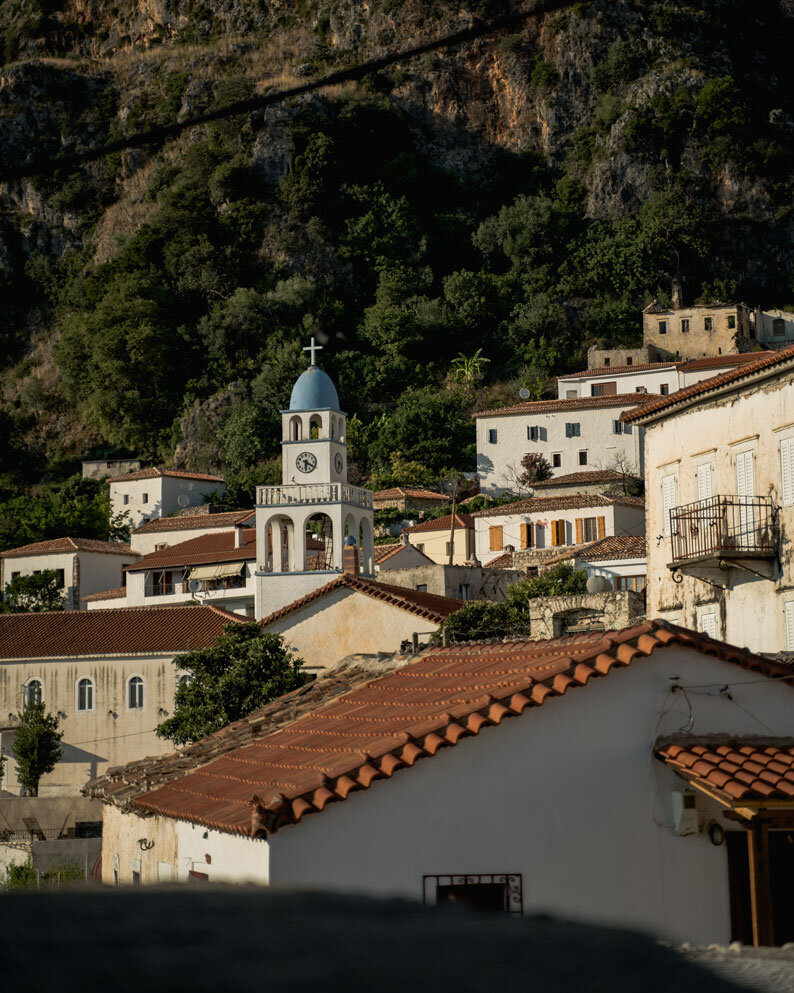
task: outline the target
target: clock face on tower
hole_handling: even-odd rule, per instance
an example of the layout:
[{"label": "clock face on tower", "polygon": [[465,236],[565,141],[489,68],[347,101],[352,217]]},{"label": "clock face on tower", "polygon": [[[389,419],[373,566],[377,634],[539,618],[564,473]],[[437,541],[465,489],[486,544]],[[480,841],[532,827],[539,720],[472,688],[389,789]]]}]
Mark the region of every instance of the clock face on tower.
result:
[{"label": "clock face on tower", "polygon": [[341,474],[343,470],[344,462],[341,453],[337,453],[335,456],[334,464],[337,473]]},{"label": "clock face on tower", "polygon": [[296,466],[299,471],[305,473],[310,473],[316,468],[317,464],[316,456],[310,452],[301,452],[296,459]]}]

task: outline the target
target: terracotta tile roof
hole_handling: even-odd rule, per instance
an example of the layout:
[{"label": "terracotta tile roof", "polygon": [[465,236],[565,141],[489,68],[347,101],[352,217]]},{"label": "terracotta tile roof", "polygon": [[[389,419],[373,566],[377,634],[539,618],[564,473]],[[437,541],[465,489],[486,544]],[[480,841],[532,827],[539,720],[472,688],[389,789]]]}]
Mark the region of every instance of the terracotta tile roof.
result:
[{"label": "terracotta tile roof", "polygon": [[227,562],[244,561],[253,561],[256,557],[256,528],[244,528],[242,534],[243,545],[238,548],[234,546],[235,534],[232,530],[202,535],[176,544],[144,556],[130,566],[125,567],[125,571],[139,571],[157,568],[170,568]]},{"label": "terracotta tile roof", "polygon": [[513,562],[513,554],[509,552],[504,552],[503,554],[494,559],[488,561],[486,568],[489,569],[512,569],[516,568]]},{"label": "terracotta tile roof", "polygon": [[128,544],[81,538],[64,537],[33,543],[4,551],[0,554],[1,558],[75,552],[79,551],[126,555],[126,556],[135,555]]},{"label": "terracotta tile roof", "polygon": [[472,516],[476,518],[506,516],[522,513],[527,514],[559,510],[572,510],[613,506],[625,506],[644,509],[645,503],[643,498],[626,496],[609,496],[601,494],[572,494],[563,496],[532,498],[475,512]]},{"label": "terracotta tile roof", "polygon": [[126,597],[126,587],[122,586],[115,588],[91,594],[81,598],[83,602],[92,602]]},{"label": "terracotta tile roof", "polygon": [[730,738],[724,735],[701,738],[683,735],[659,745],[655,751],[656,757],[674,770],[688,782],[730,805],[738,801],[753,804],[766,801],[788,801],[794,804],[794,738]]},{"label": "terracotta tile roof", "polygon": [[459,741],[554,698],[608,676],[614,670],[636,664],[660,649],[676,646],[714,656],[771,678],[790,677],[790,668],[690,631],[655,620],[619,632],[581,635],[542,642],[483,643],[431,649],[413,663],[370,682],[259,741],[239,749],[182,778],[138,798],[134,803],[142,809],[240,835],[275,831],[348,796]]},{"label": "terracotta tile roof", "polygon": [[236,524],[248,521],[256,515],[254,510],[239,510],[214,514],[179,515],[152,519],[134,530],[135,535],[166,531],[232,527]]},{"label": "terracotta tile roof", "polygon": [[684,364],[676,360],[672,360],[632,365],[612,366],[602,366],[555,377],[556,381],[565,380],[606,376],[614,374],[630,373],[666,369],[675,369]]},{"label": "terracotta tile roof", "polygon": [[380,582],[360,576],[343,573],[330,582],[267,616],[257,623],[264,627],[308,605],[327,594],[343,588],[348,588],[412,613],[438,623],[461,607],[462,601],[455,599]]},{"label": "terracotta tile roof", "polygon": [[[413,533],[443,531],[449,531],[452,523],[452,515],[450,514],[443,517],[431,520],[424,521],[416,525],[403,529],[403,533]],[[474,521],[472,516],[468,514],[463,514],[455,513],[455,525],[456,529],[469,529],[474,527]]]},{"label": "terracotta tile roof", "polygon": [[684,388],[666,396],[652,397],[650,402],[640,410],[626,412],[620,416],[623,421],[636,421],[645,416],[671,412],[679,404],[689,399],[706,395],[726,385],[740,382],[746,377],[751,377],[760,372],[773,371],[779,366],[784,366],[794,360],[794,346],[780,351],[766,353],[757,361],[747,363],[727,373],[710,378]]},{"label": "terracotta tile roof", "polygon": [[[83,790],[85,794],[112,804],[123,809],[130,809],[132,800],[152,789],[184,775],[235,749],[261,739],[382,673],[389,664],[353,656],[299,688],[254,711],[247,716],[194,743],[164,755],[151,756],[109,769],[104,775],[86,784]],[[392,664],[401,664],[396,658]]]},{"label": "terracotta tile roof", "polygon": [[42,658],[179,652],[212,644],[221,633],[224,625],[232,621],[240,622],[241,618],[212,606],[175,606],[167,607],[110,608],[101,610],[0,614],[0,659]]},{"label": "terracotta tile roof", "polygon": [[392,543],[385,543],[374,546],[374,561],[377,564],[387,559],[402,547],[404,547],[402,542],[394,542]]},{"label": "terracotta tile roof", "polygon": [[179,470],[152,467],[109,479],[110,483],[126,481],[131,481],[169,477],[216,483],[225,483],[224,479],[218,476]]},{"label": "terracotta tile roof", "polygon": [[475,412],[471,416],[475,418],[487,416],[505,416],[538,413],[547,413],[559,411],[573,411],[600,408],[622,407],[626,408],[645,404],[654,398],[654,394],[630,393],[607,396],[548,400],[528,402],[506,407]]},{"label": "terracotta tile roof", "polygon": [[760,359],[768,357],[774,353],[768,350],[719,356],[704,356],[700,358],[680,363],[680,370],[686,372],[735,367],[748,365]]},{"label": "terracotta tile roof", "polygon": [[627,559],[641,559],[646,557],[646,541],[644,536],[620,535],[606,537],[584,545],[566,548],[564,552],[544,560],[543,564],[544,568],[556,563],[569,560],[573,558],[579,558],[587,562]]},{"label": "terracotta tile roof", "polygon": [[430,491],[425,489],[415,488],[394,487],[387,489],[373,492],[373,500],[380,501],[387,499],[398,499],[402,497],[429,500],[434,500],[441,503],[449,503],[449,497],[434,491]]},{"label": "terracotta tile roof", "polygon": [[593,484],[603,482],[608,483],[622,481],[626,479],[634,479],[640,477],[627,476],[615,470],[602,470],[582,471],[554,477],[532,484],[533,490],[563,486],[573,486],[583,484]]}]

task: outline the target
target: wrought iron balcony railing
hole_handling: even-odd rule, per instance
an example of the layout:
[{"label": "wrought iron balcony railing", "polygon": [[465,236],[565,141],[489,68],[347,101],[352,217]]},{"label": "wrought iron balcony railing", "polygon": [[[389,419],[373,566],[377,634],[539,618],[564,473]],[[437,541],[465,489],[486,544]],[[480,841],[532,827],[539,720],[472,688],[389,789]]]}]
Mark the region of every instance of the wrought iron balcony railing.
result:
[{"label": "wrought iron balcony railing", "polygon": [[257,505],[275,507],[299,504],[319,504],[340,502],[365,509],[373,509],[373,495],[372,491],[344,483],[318,484],[288,484],[280,486],[263,486],[257,488]]},{"label": "wrought iron balcony railing", "polygon": [[725,557],[775,557],[778,545],[777,508],[769,497],[722,495],[674,508],[670,511],[670,534],[672,550],[672,564],[680,564],[689,561]]}]

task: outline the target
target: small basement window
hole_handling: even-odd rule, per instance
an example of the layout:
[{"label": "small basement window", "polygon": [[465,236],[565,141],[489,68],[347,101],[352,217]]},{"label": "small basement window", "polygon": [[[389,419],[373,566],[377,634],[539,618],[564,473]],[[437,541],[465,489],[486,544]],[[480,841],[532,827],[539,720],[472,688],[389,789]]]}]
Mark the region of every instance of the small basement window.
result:
[{"label": "small basement window", "polygon": [[430,905],[454,903],[473,910],[499,911],[518,916],[523,914],[522,874],[468,874],[466,875],[429,875],[423,877],[423,887],[424,903]]}]

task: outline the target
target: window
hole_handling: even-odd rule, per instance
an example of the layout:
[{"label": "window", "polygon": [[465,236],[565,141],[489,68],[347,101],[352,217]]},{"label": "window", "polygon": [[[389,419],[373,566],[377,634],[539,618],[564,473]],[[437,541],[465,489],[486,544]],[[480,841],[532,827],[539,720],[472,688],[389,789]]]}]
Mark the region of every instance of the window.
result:
[{"label": "window", "polygon": [[575,521],[575,543],[579,545],[592,542],[596,540],[602,539],[606,536],[605,517],[601,516],[589,518],[577,518]]},{"label": "window", "polygon": [[574,390],[568,389],[566,392],[566,399],[573,399],[578,398],[578,392],[575,388]]},{"label": "window", "polygon": [[604,359],[604,366],[610,366],[610,357],[609,359],[608,357]]},{"label": "window", "polygon": [[736,329],[736,315],[730,314],[732,315],[728,315],[728,329]]},{"label": "window", "polygon": [[124,494],[123,497],[123,505],[126,505],[125,506],[129,504],[129,494]]},{"label": "window", "polygon": [[626,365],[630,365],[629,366],[633,364],[633,359],[631,356],[627,356],[626,359]]},{"label": "window", "polygon": [[609,381],[599,384],[595,384],[591,385],[591,396],[606,396],[615,395],[617,392],[617,381]]},{"label": "window", "polygon": [[415,588],[417,590],[415,591],[423,592],[427,593],[427,584],[417,584]]},{"label": "window", "polygon": [[139,676],[134,676],[129,680],[128,687],[128,709],[143,709],[144,704],[143,679]]},{"label": "window", "polygon": [[562,519],[551,521],[551,532],[552,546],[564,545],[567,544],[566,527],[566,521]]},{"label": "window", "polygon": [[501,551],[503,548],[503,530],[502,526],[489,526],[489,550],[494,551]]},{"label": "window", "polygon": [[522,874],[499,874],[477,875],[429,875],[423,877],[424,904],[431,905],[454,903],[473,910],[499,911],[520,917],[523,913]]},{"label": "window", "polygon": [[77,686],[77,711],[92,711],[94,708],[94,688],[92,680],[88,678],[79,679]]},{"label": "window", "polygon": [[698,501],[710,500],[713,495],[713,468],[711,463],[703,463],[697,467],[696,471],[697,491],[697,497]]},{"label": "window", "polygon": [[700,628],[703,633],[712,638],[717,638],[719,635],[719,630],[718,616],[716,610],[711,610],[701,614],[700,621]]},{"label": "window", "polygon": [[785,638],[786,651],[794,651],[794,600],[784,603],[784,616]]},{"label": "window", "polygon": [[459,599],[466,601],[470,600],[470,584],[460,584],[458,592],[459,594]]},{"label": "window", "polygon": [[522,522],[520,525],[520,545],[521,549],[532,548],[532,539],[533,535],[531,522]]},{"label": "window", "polygon": [[780,445],[781,475],[781,501],[784,506],[788,506],[794,503],[794,437],[781,440]]},{"label": "window", "polygon": [[631,590],[640,593],[645,589],[646,583],[646,577],[642,575],[636,575],[634,576],[619,576],[615,577],[616,587],[617,591]]},{"label": "window", "polygon": [[453,549],[452,542],[447,541],[449,542],[446,542],[446,547],[445,552],[448,557],[452,552]]},{"label": "window", "polygon": [[575,422],[573,423],[566,423],[565,428],[566,437],[580,437],[580,422]]},{"label": "window", "polygon": [[142,504],[148,504],[148,493],[143,493],[142,496]]},{"label": "window", "polygon": [[43,686],[42,681],[36,678],[32,678],[27,681],[24,690],[24,707],[26,708],[35,704],[41,703],[43,699]]},{"label": "window", "polygon": [[174,573],[170,570],[160,570],[152,573],[152,596],[162,596],[171,594],[175,592],[174,585]]},{"label": "window", "polygon": [[663,535],[668,538],[671,534],[671,528],[670,513],[674,508],[676,504],[677,475],[671,474],[662,477],[662,499],[663,527]]},{"label": "window", "polygon": [[597,530],[597,522],[596,518],[585,518],[583,521],[583,534],[585,542],[591,542],[597,540],[598,531]]},{"label": "window", "polygon": [[560,468],[562,463],[561,453],[557,452],[552,454],[552,468]]},{"label": "window", "polygon": [[539,440],[540,436],[540,428],[537,426],[527,426],[527,436],[528,440],[535,442]]},{"label": "window", "polygon": [[581,450],[578,454],[578,463],[580,466],[584,466],[588,464],[588,454],[587,450]]},{"label": "window", "polygon": [[11,573],[11,579],[12,581],[16,579],[21,575],[20,571],[15,571]]},{"label": "window", "polygon": [[65,582],[65,573],[64,569],[55,569],[56,575],[56,585],[58,589],[63,589]]},{"label": "window", "polygon": [[713,319],[710,317],[705,317],[704,320],[704,329],[707,331],[713,331]]},{"label": "window", "polygon": [[168,543],[165,542],[156,544],[154,550],[157,551],[163,550],[167,548],[168,547]]},{"label": "window", "polygon": [[604,388],[604,384],[592,384],[591,387],[591,396],[601,396],[605,395]]},{"label": "window", "polygon": [[424,551],[424,547],[425,547],[424,543],[417,543],[415,547],[421,552],[423,553]]},{"label": "window", "polygon": [[498,440],[498,433],[497,429],[488,429],[488,442],[491,444],[496,444]]},{"label": "window", "polygon": [[131,879],[133,885],[141,885],[141,863],[139,859],[133,859],[131,862]]},{"label": "window", "polygon": [[188,674],[184,674],[178,678],[178,688],[182,688],[188,686],[192,681],[192,676]]},{"label": "window", "polygon": [[623,434],[623,422],[618,419],[613,420],[613,434],[618,435]]},{"label": "window", "polygon": [[660,394],[663,395],[668,395],[669,393],[669,385],[667,384],[661,384],[660,389]]},{"label": "window", "polygon": [[640,386],[635,388],[635,393],[647,393],[647,389],[643,386]]},{"label": "window", "polygon": [[690,332],[690,319],[686,318],[687,319],[681,319],[681,332],[686,333]]},{"label": "window", "polygon": [[772,332],[774,337],[783,337],[785,334],[785,321],[781,318],[774,318],[772,324]]},{"label": "window", "polygon": [[661,335],[665,335],[667,332],[667,321],[658,321],[658,333]]}]

